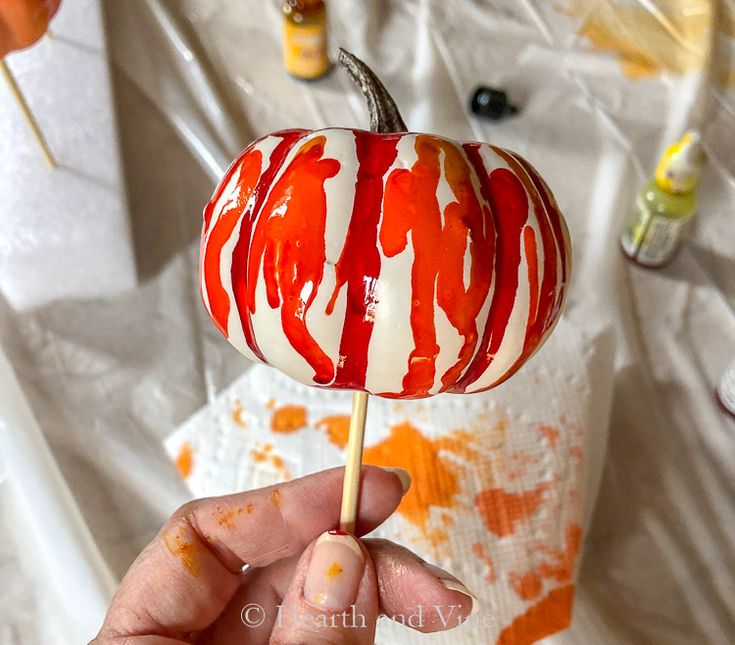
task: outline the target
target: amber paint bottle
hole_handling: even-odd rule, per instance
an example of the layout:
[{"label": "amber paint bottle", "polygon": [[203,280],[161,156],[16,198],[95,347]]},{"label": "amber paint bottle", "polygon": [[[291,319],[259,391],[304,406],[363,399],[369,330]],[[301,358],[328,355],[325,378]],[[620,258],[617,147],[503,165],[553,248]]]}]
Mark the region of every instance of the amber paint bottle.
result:
[{"label": "amber paint bottle", "polygon": [[283,35],[284,47],[284,64],[288,72],[295,77],[308,80],[316,79],[326,74],[332,68],[327,49],[327,12],[324,0],[285,0],[282,9],[284,17]]}]

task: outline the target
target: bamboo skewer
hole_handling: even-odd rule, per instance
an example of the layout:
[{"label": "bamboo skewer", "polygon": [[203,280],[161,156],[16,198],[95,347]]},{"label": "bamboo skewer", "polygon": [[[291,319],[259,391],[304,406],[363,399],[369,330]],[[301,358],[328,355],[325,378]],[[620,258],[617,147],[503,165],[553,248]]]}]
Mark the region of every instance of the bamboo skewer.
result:
[{"label": "bamboo skewer", "polygon": [[49,168],[54,168],[58,165],[32,113],[30,108],[11,71],[6,62],[0,59],[0,72],[5,79],[21,111],[26,122],[43,155],[45,161]]},{"label": "bamboo skewer", "polygon": [[[360,487],[360,480],[367,408],[369,394],[364,391],[355,391],[353,395],[352,413],[350,423],[340,517],[340,529],[349,533],[354,533],[358,511]],[[366,100],[370,114],[370,130],[376,133],[385,133],[406,132],[407,129],[392,98],[383,85],[367,65],[345,50],[340,49],[339,62],[360,90]]]},{"label": "bamboo skewer", "polygon": [[340,529],[349,533],[354,533],[358,508],[361,469],[368,399],[368,393],[363,391],[356,391],[353,395],[352,412],[349,431],[346,466],[345,470],[340,518]]}]

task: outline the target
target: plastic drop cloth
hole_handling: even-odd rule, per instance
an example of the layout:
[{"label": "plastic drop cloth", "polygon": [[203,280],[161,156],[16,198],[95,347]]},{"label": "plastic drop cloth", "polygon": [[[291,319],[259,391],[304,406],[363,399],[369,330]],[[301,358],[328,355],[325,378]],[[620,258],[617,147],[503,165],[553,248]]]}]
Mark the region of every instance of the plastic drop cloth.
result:
[{"label": "plastic drop cloth", "polygon": [[[714,406],[712,394],[719,375],[735,354],[735,239],[732,206],[735,196],[735,2],[695,0],[519,0],[368,3],[340,0],[330,3],[333,43],[345,46],[374,66],[393,93],[409,126],[463,139],[480,139],[513,149],[530,159],[551,185],[569,222],[575,246],[575,274],[565,324],[585,339],[616,339],[616,360],[606,377],[613,404],[602,395],[584,431],[600,449],[610,428],[606,459],[596,466],[600,493],[586,492],[591,518],[577,577],[573,627],[549,639],[558,643],[652,643],[671,644],[730,643],[735,635],[735,425]],[[105,3],[133,236],[141,287],[124,295],[95,301],[61,301],[20,315],[0,301],[0,338],[58,463],[110,569],[119,577],[166,516],[190,495],[162,446],[162,439],[248,368],[206,319],[196,291],[199,211],[211,192],[215,175],[231,154],[257,135],[288,126],[363,125],[367,115],[343,75],[336,73],[319,83],[300,84],[282,73],[278,5],[270,1],[183,0],[162,5],[144,0]],[[650,173],[661,149],[687,127],[700,127],[709,161],[702,179],[699,216],[689,243],[671,266],[655,273],[625,264],[617,248],[618,235],[640,185]],[[66,643],[32,555],[23,551],[17,511],[2,484],[0,532],[21,540],[0,540],[0,643]],[[492,125],[467,117],[466,98],[478,82],[504,88],[523,109],[516,119]]]}]

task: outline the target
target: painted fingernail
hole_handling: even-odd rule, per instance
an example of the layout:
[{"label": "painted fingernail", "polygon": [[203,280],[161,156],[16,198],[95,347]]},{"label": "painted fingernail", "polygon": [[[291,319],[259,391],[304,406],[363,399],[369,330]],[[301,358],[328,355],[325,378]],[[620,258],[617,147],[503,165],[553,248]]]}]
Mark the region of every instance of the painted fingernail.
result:
[{"label": "painted fingernail", "polygon": [[440,583],[448,590],[459,592],[469,597],[471,602],[470,616],[476,614],[479,610],[479,602],[476,596],[460,581],[455,577],[446,571],[434,565],[424,562],[423,566],[438,578]]},{"label": "painted fingernail", "polygon": [[316,543],[309,566],[304,587],[304,597],[307,603],[317,608],[332,611],[342,611],[350,607],[356,599],[365,564],[364,556],[354,536],[342,531],[330,531],[321,535]]},{"label": "painted fingernail", "polygon": [[384,467],[383,469],[396,475],[400,481],[404,495],[407,493],[411,486],[412,482],[412,477],[405,469],[397,467]]}]

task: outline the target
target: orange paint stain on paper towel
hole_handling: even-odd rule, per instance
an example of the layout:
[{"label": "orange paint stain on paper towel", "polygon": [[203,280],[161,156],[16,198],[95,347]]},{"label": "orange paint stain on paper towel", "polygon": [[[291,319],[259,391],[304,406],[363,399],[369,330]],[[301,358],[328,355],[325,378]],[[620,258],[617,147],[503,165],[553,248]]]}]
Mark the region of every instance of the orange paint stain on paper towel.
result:
[{"label": "orange paint stain on paper towel", "polygon": [[[458,506],[461,489],[461,477],[466,468],[458,460],[479,470],[491,470],[486,468],[488,459],[474,446],[478,441],[477,436],[463,430],[457,430],[445,436],[434,439],[429,438],[410,422],[406,421],[391,427],[389,436],[376,444],[364,448],[363,461],[371,465],[401,467],[409,471],[412,477],[412,487],[403,499],[398,509],[401,515],[419,529],[425,540],[435,547],[448,542],[449,530],[453,522],[451,515],[446,513],[441,516],[441,526],[430,526],[431,508],[453,509]],[[316,423],[316,427],[324,429],[330,442],[342,450],[347,444],[350,417],[346,415],[336,415],[323,418]]]},{"label": "orange paint stain on paper towel", "polygon": [[559,429],[548,425],[540,424],[536,426],[537,432],[544,438],[545,438],[548,444],[551,449],[555,449],[559,438],[561,433]]},{"label": "orange paint stain on paper towel", "polygon": [[179,528],[175,533],[171,532],[164,534],[163,539],[164,544],[169,551],[171,553],[179,559],[192,576],[199,576],[199,566],[196,554],[197,548],[195,544],[189,541],[184,538],[185,532],[184,528]]},{"label": "orange paint stain on paper towel", "polygon": [[567,528],[564,548],[555,549],[545,544],[537,545],[536,550],[546,555],[549,559],[543,562],[531,570],[523,572],[511,572],[508,577],[511,586],[522,600],[534,600],[542,594],[544,582],[549,579],[559,583],[570,583],[573,579],[575,566],[581,543],[582,531],[578,524],[572,523]]},{"label": "orange paint stain on paper towel", "polygon": [[193,456],[193,449],[190,442],[184,442],[180,447],[174,462],[177,469],[183,478],[185,479],[189,478],[192,472],[194,463]]},{"label": "orange paint stain on paper towel", "polygon": [[326,432],[328,440],[334,445],[343,450],[347,445],[349,435],[350,415],[334,415],[323,418],[316,423],[316,427],[324,429]]},{"label": "orange paint stain on paper towel", "polygon": [[308,415],[305,407],[297,405],[286,405],[274,410],[271,420],[271,429],[273,432],[286,434],[295,432],[305,427],[308,422]]},{"label": "orange paint stain on paper towel", "polygon": [[540,601],[532,606],[523,614],[515,618],[512,623],[503,629],[496,641],[497,645],[531,645],[541,639],[568,627],[571,623],[574,592],[574,585],[567,585],[553,590]]},{"label": "orange paint stain on paper towel", "polygon": [[534,515],[543,503],[545,494],[552,484],[547,481],[530,490],[519,492],[508,492],[501,488],[491,488],[479,492],[475,499],[475,504],[488,530],[499,537],[504,537],[514,534],[517,524],[526,522]]},{"label": "orange paint stain on paper towel", "polygon": [[240,400],[236,399],[233,405],[231,412],[231,419],[238,427],[242,428],[246,428],[246,422],[244,414],[245,410]]},{"label": "orange paint stain on paper towel", "polygon": [[472,550],[475,556],[481,560],[487,567],[485,575],[486,581],[491,584],[495,582],[497,578],[494,561],[489,552],[487,545],[483,543],[476,543],[472,545]]},{"label": "orange paint stain on paper towel", "polygon": [[261,463],[270,465],[281,477],[286,482],[292,478],[289,469],[286,467],[284,459],[279,455],[275,453],[273,444],[268,443],[262,446],[255,446],[250,453],[251,458],[254,463]]},{"label": "orange paint stain on paper towel", "polygon": [[709,54],[710,32],[713,21],[714,3],[710,0],[658,0],[654,10],[613,0],[566,0],[558,7],[562,12],[583,20],[576,33],[587,39],[595,50],[617,54],[623,74],[633,79],[655,76],[665,71],[682,74],[701,69],[706,65]]}]

